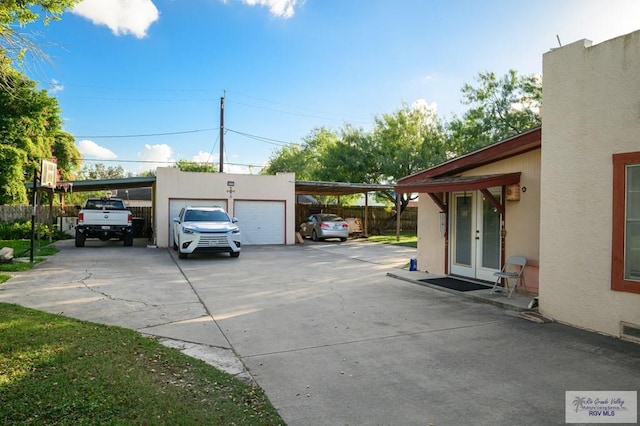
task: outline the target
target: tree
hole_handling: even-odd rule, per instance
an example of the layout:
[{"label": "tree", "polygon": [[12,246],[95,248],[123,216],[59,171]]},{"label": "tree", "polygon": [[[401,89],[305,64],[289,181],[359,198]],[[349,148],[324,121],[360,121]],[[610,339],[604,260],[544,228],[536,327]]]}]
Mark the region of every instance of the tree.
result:
[{"label": "tree", "polygon": [[[11,83],[12,91],[0,90],[0,145],[4,151],[1,157],[3,163],[0,167],[4,170],[12,170],[11,174],[3,177],[9,180],[3,190],[2,197],[5,203],[23,203],[25,198],[14,190],[26,180],[30,180],[34,170],[38,170],[42,159],[57,161],[61,179],[67,179],[79,166],[81,156],[74,144],[74,138],[62,130],[62,122],[60,118],[60,110],[57,99],[49,96],[46,90],[37,90],[36,83],[17,71],[11,69],[7,71],[7,78]],[[23,154],[18,155],[12,150],[17,150]],[[15,164],[7,163],[11,161],[19,161]],[[15,188],[8,191],[8,187]]]},{"label": "tree", "polygon": [[26,161],[26,155],[24,151],[8,145],[0,144],[0,205],[15,203],[18,204],[27,204],[27,197],[24,184],[24,171],[22,166]]},{"label": "tree", "polygon": [[209,163],[200,163],[183,159],[179,159],[175,165],[180,171],[187,172],[202,172],[213,173],[218,172],[216,168],[213,164]]},{"label": "tree", "polygon": [[[380,184],[394,183],[397,179],[443,161],[446,157],[443,128],[434,110],[423,105],[416,105],[412,107],[406,105],[392,114],[385,114],[376,118],[374,129],[370,134],[346,124],[338,134],[323,128],[316,129],[305,139],[305,145],[284,147],[273,156],[268,167],[262,173],[271,174],[278,172],[295,172],[298,179]],[[404,211],[410,200],[408,195],[402,195],[400,211]],[[388,201],[395,203],[395,196],[391,192],[384,194]]]},{"label": "tree", "polygon": [[65,10],[77,4],[81,0],[3,0],[0,5],[0,86],[8,88],[5,71],[15,62],[22,63],[25,53],[30,50],[35,56],[43,57],[45,56],[33,41],[33,35],[29,35],[19,31],[15,28],[23,28],[28,24],[41,20],[44,25],[48,25],[53,20],[60,20]]},{"label": "tree", "polygon": [[83,167],[79,173],[77,178],[84,180],[95,180],[114,179],[118,179],[127,177],[124,168],[121,166],[107,166],[102,163],[95,163],[91,165]]},{"label": "tree", "polygon": [[312,129],[310,134],[303,138],[303,142],[301,145],[293,144],[282,147],[271,156],[269,161],[269,165],[261,170],[261,174],[274,174],[280,172],[295,173],[297,179],[304,180],[322,180],[323,173],[320,170],[323,164],[323,157],[329,148],[337,143],[338,139],[338,135],[334,132],[322,127]]},{"label": "tree", "polygon": [[479,73],[477,80],[479,87],[474,87],[466,83],[462,89],[463,98],[462,103],[472,107],[460,117],[454,117],[447,126],[447,141],[450,157],[464,154],[534,128],[541,125],[540,111],[542,96],[542,85],[541,78],[536,75],[519,76],[516,70],[511,70],[499,79],[494,72]]}]

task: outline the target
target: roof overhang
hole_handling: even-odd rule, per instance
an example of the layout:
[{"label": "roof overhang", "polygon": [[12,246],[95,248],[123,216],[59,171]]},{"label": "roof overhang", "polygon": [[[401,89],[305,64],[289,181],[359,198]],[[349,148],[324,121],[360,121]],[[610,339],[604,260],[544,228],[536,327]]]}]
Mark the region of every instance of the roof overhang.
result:
[{"label": "roof overhang", "polygon": [[[125,189],[151,187],[156,183],[156,176],[150,176],[148,177],[137,177],[113,179],[89,180],[63,182],[59,182],[54,192],[68,192],[70,188],[73,192],[94,191],[117,189]],[[34,186],[32,182],[29,182],[24,185],[30,189]]]},{"label": "roof overhang", "polygon": [[473,176],[461,176],[427,179],[412,181],[408,183],[395,185],[396,192],[401,193],[438,193],[460,191],[467,191],[480,190],[495,187],[516,184],[520,182],[520,172],[514,173],[496,174]]},{"label": "roof overhang", "polygon": [[372,192],[376,192],[393,191],[394,187],[393,185],[376,184],[360,184],[340,182],[303,181],[295,180],[295,191],[296,195],[343,195],[358,194]]},{"label": "roof overhang", "polygon": [[541,148],[541,128],[536,128],[503,141],[493,144],[470,153],[450,160],[430,168],[402,178],[398,181],[396,186],[418,182],[428,179],[459,175],[464,172],[472,170],[488,164],[503,160]]}]

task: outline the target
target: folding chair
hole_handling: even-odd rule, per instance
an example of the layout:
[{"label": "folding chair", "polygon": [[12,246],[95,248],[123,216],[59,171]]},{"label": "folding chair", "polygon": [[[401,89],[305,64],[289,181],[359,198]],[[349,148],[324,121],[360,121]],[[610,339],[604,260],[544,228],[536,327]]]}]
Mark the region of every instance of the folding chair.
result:
[{"label": "folding chair", "polygon": [[[521,280],[526,292],[526,285],[524,275],[524,269],[527,261],[525,257],[521,256],[510,256],[500,272],[495,272],[493,275],[497,277],[491,292],[492,294],[498,290],[500,281],[503,279],[505,280],[505,285],[504,289],[508,292],[509,299]],[[509,285],[509,280],[515,280],[512,286]]]}]

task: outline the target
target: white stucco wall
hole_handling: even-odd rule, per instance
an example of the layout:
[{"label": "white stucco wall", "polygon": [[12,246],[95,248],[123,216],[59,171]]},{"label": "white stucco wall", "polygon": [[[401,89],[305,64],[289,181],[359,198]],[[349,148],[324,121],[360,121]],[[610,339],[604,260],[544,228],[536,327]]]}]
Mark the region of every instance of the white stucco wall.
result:
[{"label": "white stucco wall", "polygon": [[640,104],[638,93],[640,86],[640,31],[593,46],[586,39],[546,53],[543,58],[543,99],[540,258],[540,313],[562,322],[618,337],[620,320],[640,324],[640,294],[611,291],[612,203],[612,153],[640,151]]},{"label": "white stucco wall", "polygon": [[[182,172],[176,168],[157,168],[155,203],[155,228],[156,244],[161,247],[166,247],[169,243],[168,227],[169,219],[169,205],[171,199],[191,199],[195,200],[222,199],[227,200],[227,210],[230,215],[234,216],[234,201],[281,201],[285,203],[285,240],[286,244],[295,244],[295,174],[283,173],[275,175],[258,175],[215,173]],[[227,181],[234,181],[233,194],[229,195]]]}]

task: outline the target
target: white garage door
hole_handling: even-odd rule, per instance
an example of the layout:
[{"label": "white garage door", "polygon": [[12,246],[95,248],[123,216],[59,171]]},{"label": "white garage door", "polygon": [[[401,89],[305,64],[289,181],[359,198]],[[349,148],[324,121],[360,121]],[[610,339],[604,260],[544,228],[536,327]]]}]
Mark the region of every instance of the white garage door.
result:
[{"label": "white garage door", "polygon": [[185,206],[197,206],[206,207],[217,206],[227,209],[227,200],[223,199],[169,199],[169,246],[173,246],[173,218],[178,216],[181,210]]},{"label": "white garage door", "polygon": [[236,201],[234,206],[235,212],[235,216],[238,220],[238,226],[241,228],[243,244],[252,245],[281,244],[285,244],[285,203],[276,201]]}]

